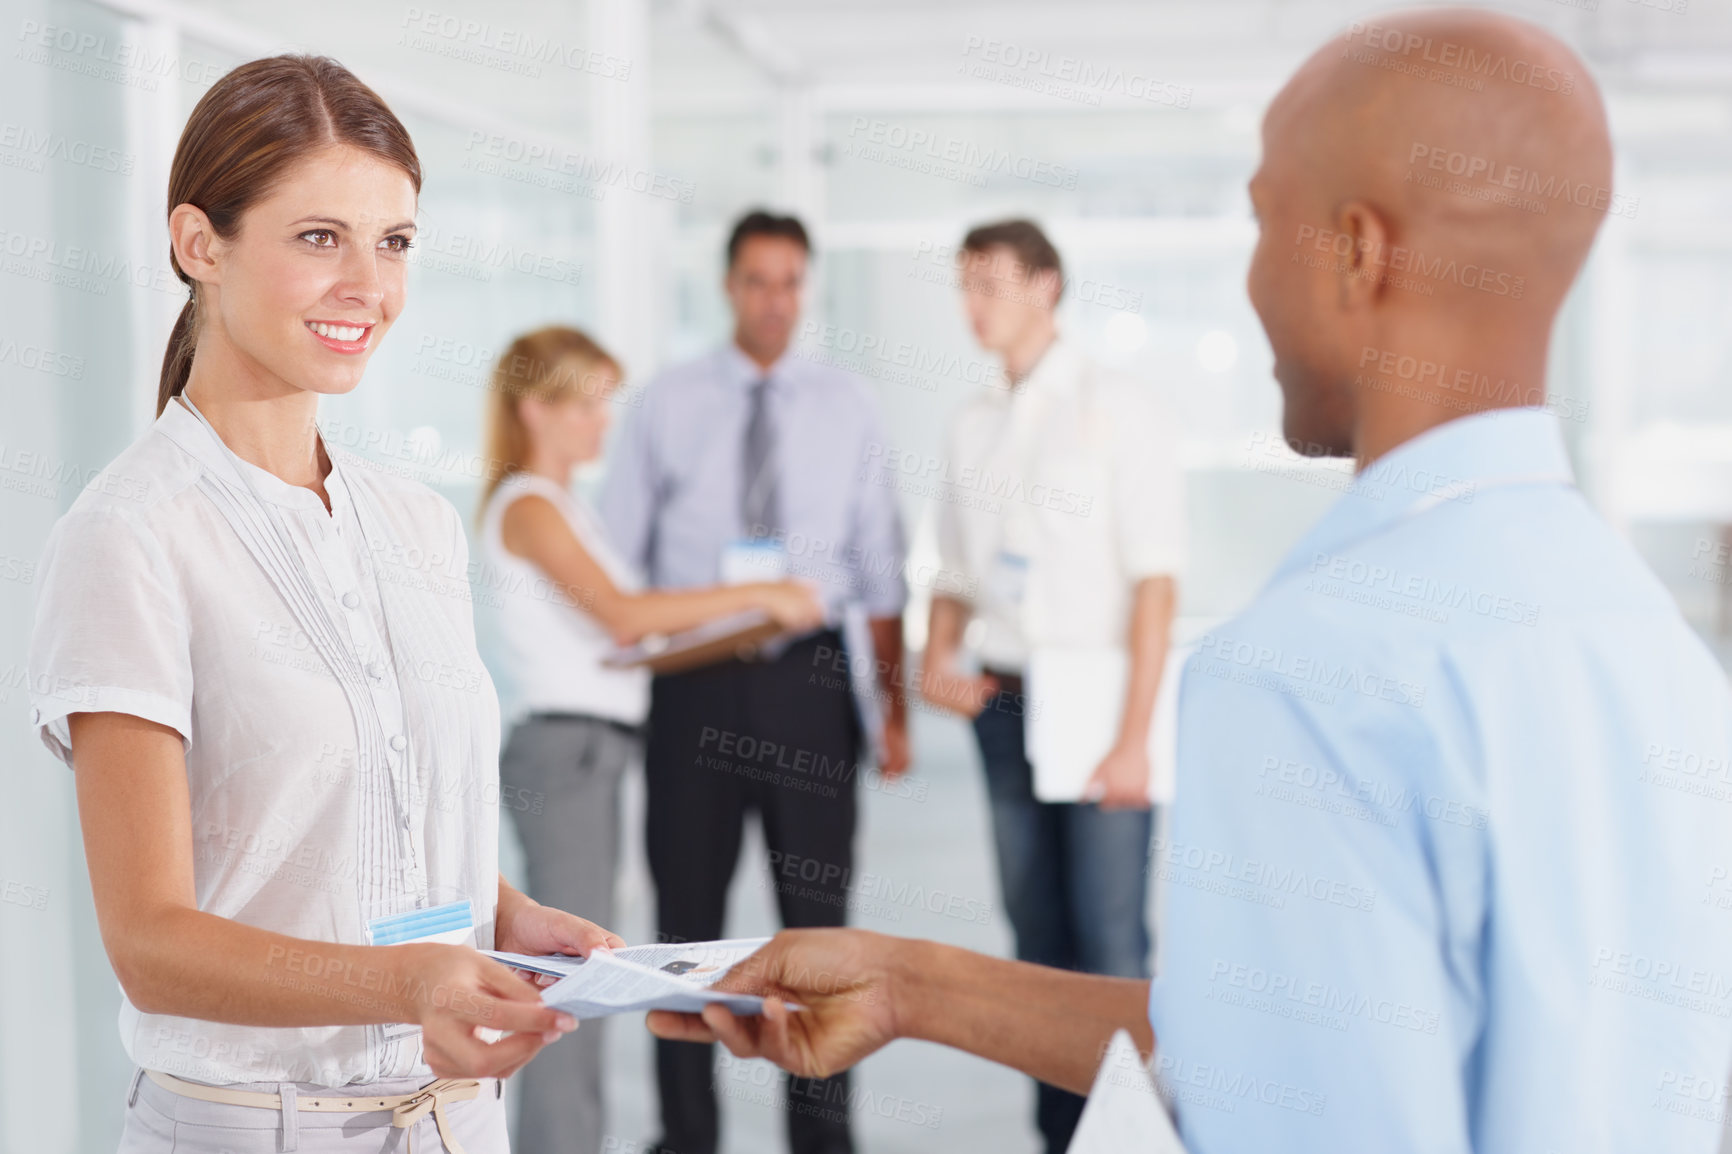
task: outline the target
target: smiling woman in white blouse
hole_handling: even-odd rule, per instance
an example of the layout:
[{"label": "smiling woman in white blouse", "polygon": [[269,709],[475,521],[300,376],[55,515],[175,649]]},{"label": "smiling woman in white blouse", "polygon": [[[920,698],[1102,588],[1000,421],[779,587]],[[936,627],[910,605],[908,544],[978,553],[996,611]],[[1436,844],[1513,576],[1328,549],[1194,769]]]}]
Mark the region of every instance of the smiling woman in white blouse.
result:
[{"label": "smiling woman in white blouse", "polygon": [[168,198],[172,264],[191,292],[164,359],[157,420],[62,517],[48,544],[30,661],[33,719],[49,747],[73,768],[98,925],[123,992],[121,1039],[135,1065],[122,1151],[400,1150],[505,1151],[500,1082],[576,1023],[539,1003],[538,989],[476,949],[582,954],[620,939],[573,915],[536,904],[497,874],[499,711],[475,648],[464,535],[456,509],[427,488],[330,451],[314,425],[320,396],[350,392],[403,306],[421,172],[408,133],[375,93],[330,59],[286,56],[246,63],[217,82],[194,108],[173,160]]}]

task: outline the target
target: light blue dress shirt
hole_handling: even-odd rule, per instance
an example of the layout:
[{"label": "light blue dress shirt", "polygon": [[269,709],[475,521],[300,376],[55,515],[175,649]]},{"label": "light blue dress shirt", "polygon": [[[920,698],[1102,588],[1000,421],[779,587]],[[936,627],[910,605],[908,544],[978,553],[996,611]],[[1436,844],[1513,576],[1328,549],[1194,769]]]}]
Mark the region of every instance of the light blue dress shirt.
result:
[{"label": "light blue dress shirt", "polygon": [[[740,514],[745,436],[751,386],[766,374],[731,343],[696,360],[666,370],[652,380],[612,446],[599,508],[614,546],[656,587],[677,589],[716,584],[723,550],[747,533]],[[889,453],[876,408],[864,385],[850,374],[789,354],[770,368],[767,401],[776,432],[780,521],[788,575],[819,583],[833,624],[849,601],[861,604],[869,617],[899,617],[906,599],[906,550],[894,486],[898,478],[882,466]]]},{"label": "light blue dress shirt", "polygon": [[1161,966],[1149,1003],[1161,1076],[1191,1154],[1713,1153],[1729,1110],[1724,1085],[1732,1047],[1732,708],[1724,675],[1656,579],[1575,490],[1555,418],[1527,409],[1462,417],[1417,437],[1371,465],[1291,554],[1250,609],[1209,636],[1187,667],[1180,698],[1178,791],[1170,829],[1152,856],[1168,899]]}]

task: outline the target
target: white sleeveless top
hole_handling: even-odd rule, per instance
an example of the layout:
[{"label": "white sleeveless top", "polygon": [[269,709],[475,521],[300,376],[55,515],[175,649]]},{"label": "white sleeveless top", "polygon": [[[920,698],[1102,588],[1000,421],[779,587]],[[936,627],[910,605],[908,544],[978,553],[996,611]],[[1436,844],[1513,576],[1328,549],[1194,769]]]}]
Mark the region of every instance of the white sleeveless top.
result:
[{"label": "white sleeveless top", "polygon": [[614,646],[604,626],[580,607],[581,594],[563,589],[535,564],[506,550],[502,538],[503,513],[516,498],[532,494],[546,498],[559,510],[579,542],[621,590],[636,590],[641,586],[637,577],[609,544],[599,520],[579,496],[543,476],[518,471],[503,480],[490,499],[483,516],[482,537],[485,565],[476,604],[490,618],[490,661],[508,717],[514,722],[535,711],[587,714],[634,725],[642,722],[648,713],[649,677],[647,671],[609,669],[600,660]]}]

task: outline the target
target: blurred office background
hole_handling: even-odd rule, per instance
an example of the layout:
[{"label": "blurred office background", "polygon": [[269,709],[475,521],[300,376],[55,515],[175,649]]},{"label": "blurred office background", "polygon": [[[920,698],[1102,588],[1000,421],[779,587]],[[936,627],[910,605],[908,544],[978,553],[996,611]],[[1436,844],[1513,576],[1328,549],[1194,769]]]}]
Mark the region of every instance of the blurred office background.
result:
[{"label": "blurred office background", "polygon": [[[1280,409],[1267,349],[1242,288],[1254,231],[1244,186],[1257,158],[1260,110],[1304,54],[1372,9],[1348,0],[1150,0],[1090,3],[935,0],[212,0],[3,0],[0,78],[0,765],[0,1153],[55,1154],[113,1150],[128,1072],[114,1026],[117,999],[89,902],[70,775],[43,751],[29,726],[24,658],[44,535],[88,479],[150,423],[164,338],[184,296],[168,268],[163,206],[169,158],[188,110],[218,74],[248,57],[288,50],[333,54],[382,92],[412,129],[427,175],[409,307],[355,395],[326,403],[327,437],[399,467],[473,509],[483,388],[491,357],[514,332],[553,321],[580,324],[619,352],[636,380],[725,337],[721,246],[731,219],[757,203],[800,213],[818,246],[801,350],[867,376],[903,461],[937,466],[946,414],[991,376],[964,327],[951,277],[950,252],[968,224],[1023,213],[1046,224],[1069,265],[1062,326],[1102,358],[1143,376],[1182,420],[1196,563],[1184,588],[1183,628],[1194,633],[1240,606],[1340,487],[1341,469],[1269,452]],[[1584,490],[1638,544],[1716,651],[1730,653],[1727,548],[1732,532],[1732,15],[1705,0],[1524,0],[1501,5],[1558,31],[1588,58],[1608,96],[1626,215],[1612,215],[1558,329],[1551,392],[1569,399],[1564,422]],[[868,793],[859,861],[885,883],[854,915],[857,923],[1007,953],[973,748],[962,723],[915,712],[916,794]],[[867,1062],[856,1112],[866,1151],[1035,1150],[1025,1080],[959,1056],[907,1043]],[[638,1021],[612,1025],[610,1148],[626,1153],[653,1134],[649,1049]],[[726,1064],[718,1074],[732,1151],[780,1148],[777,1082],[756,1065]],[[737,880],[731,931],[761,933],[774,925],[759,853]],[[634,836],[619,930],[640,941],[652,925]],[[933,557],[931,511],[916,474],[901,495],[918,562]],[[927,590],[916,583],[907,636],[922,644]]]}]

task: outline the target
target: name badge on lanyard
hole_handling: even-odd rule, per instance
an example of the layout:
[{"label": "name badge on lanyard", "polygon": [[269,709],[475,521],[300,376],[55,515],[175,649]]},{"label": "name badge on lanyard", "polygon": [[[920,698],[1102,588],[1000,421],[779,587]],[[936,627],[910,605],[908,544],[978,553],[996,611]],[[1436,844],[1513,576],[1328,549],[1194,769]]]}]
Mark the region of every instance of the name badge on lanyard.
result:
[{"label": "name badge on lanyard", "polygon": [[467,898],[436,906],[373,918],[366,926],[368,944],[381,946],[419,942],[438,942],[450,944],[465,944],[472,936],[475,924],[472,904]]},{"label": "name badge on lanyard", "polygon": [[729,585],[778,581],[786,577],[788,568],[787,554],[782,547],[766,540],[748,540],[742,539],[730,543],[723,548],[720,560],[720,582]]},{"label": "name badge on lanyard", "polygon": [[994,558],[988,580],[990,594],[995,601],[1008,608],[1019,608],[1025,599],[1028,585],[1029,559],[1023,554],[1007,549],[1000,549]]}]

